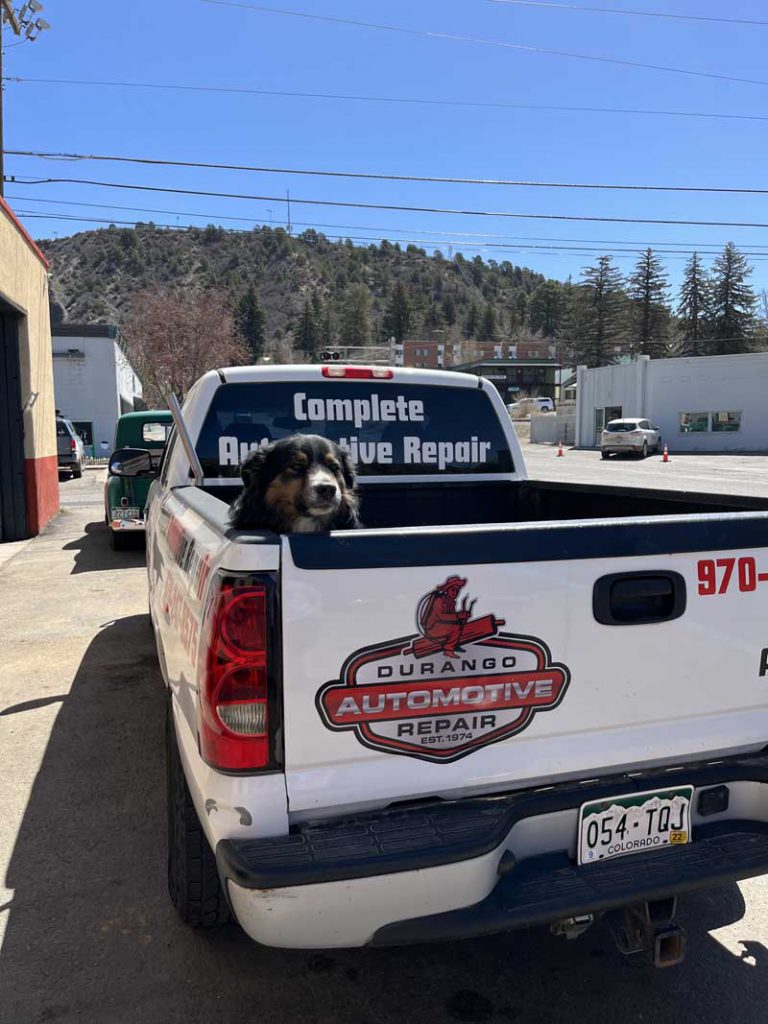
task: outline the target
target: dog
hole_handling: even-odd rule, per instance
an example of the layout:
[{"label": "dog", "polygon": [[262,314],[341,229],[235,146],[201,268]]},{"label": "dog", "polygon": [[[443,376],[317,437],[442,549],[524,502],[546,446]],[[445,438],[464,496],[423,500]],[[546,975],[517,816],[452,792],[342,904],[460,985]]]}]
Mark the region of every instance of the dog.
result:
[{"label": "dog", "polygon": [[354,469],[349,455],[336,444],[316,435],[293,435],[253,451],[242,464],[241,471],[244,488],[233,504],[229,515],[234,528],[242,530],[267,529],[277,533],[319,533],[333,530],[356,529],[360,527]]}]

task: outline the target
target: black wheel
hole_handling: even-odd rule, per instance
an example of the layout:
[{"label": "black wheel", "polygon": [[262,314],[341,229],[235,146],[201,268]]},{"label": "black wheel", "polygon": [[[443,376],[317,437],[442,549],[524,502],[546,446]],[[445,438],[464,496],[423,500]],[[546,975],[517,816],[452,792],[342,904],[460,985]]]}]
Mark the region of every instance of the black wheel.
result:
[{"label": "black wheel", "polygon": [[227,902],[218,876],[215,859],[196,813],[185,778],[178,751],[170,700],[166,707],[166,761],[168,840],[167,875],[169,893],[173,904],[183,921],[192,927],[214,927],[225,923],[229,916]]},{"label": "black wheel", "polygon": [[112,550],[118,551],[122,551],[127,549],[129,545],[129,536],[125,533],[109,529],[109,543]]},{"label": "black wheel", "polygon": [[606,451],[601,451],[601,456],[603,460],[605,460],[609,459],[610,453]]},{"label": "black wheel", "polygon": [[72,479],[78,479],[82,478],[83,473],[82,464],[78,464],[73,466],[72,473]]},{"label": "black wheel", "polygon": [[642,459],[646,459],[648,454],[648,446],[647,441],[644,441],[642,451],[640,456]]},{"label": "black wheel", "polygon": [[656,454],[661,454],[663,450],[663,444],[660,435],[655,449]]}]

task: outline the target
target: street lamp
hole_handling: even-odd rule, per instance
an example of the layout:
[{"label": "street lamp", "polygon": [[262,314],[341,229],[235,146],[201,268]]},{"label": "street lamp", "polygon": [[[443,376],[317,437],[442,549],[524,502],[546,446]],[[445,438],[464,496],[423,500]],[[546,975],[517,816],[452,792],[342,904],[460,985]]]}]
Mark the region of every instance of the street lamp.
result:
[{"label": "street lamp", "polygon": [[7,24],[16,36],[23,37],[28,41],[33,41],[44,31],[50,28],[49,23],[38,16],[43,9],[43,4],[36,0],[29,0],[18,8],[13,8],[13,0],[0,0],[0,198],[4,193],[4,150],[3,127],[3,88],[2,59],[3,55],[2,40],[2,28]]}]

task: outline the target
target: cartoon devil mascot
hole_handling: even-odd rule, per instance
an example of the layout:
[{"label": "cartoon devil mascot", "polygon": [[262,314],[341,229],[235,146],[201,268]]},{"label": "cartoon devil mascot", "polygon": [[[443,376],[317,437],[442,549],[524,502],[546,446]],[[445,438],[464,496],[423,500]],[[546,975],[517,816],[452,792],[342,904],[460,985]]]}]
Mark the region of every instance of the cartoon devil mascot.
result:
[{"label": "cartoon devil mascot", "polygon": [[462,651],[461,644],[478,641],[493,636],[504,622],[488,615],[472,620],[471,615],[476,599],[469,602],[466,596],[462,599],[461,606],[457,608],[458,596],[468,580],[453,574],[420,599],[416,613],[417,626],[422,638],[414,640],[403,653],[422,657],[442,651],[447,658],[456,658]]}]

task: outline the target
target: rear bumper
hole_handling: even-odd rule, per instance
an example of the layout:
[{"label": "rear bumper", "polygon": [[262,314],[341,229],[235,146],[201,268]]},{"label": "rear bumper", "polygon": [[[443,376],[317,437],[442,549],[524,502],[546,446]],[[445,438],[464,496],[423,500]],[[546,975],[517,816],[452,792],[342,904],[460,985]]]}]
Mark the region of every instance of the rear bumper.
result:
[{"label": "rear bumper", "polygon": [[[549,789],[368,814],[341,821],[296,827],[287,837],[259,840],[222,840],[217,847],[217,860],[236,919],[251,937],[267,945],[307,948],[396,944],[488,934],[590,913],[595,914],[636,902],[663,898],[768,872],[768,759],[763,756],[675,770],[674,780],[695,785],[692,843],[580,867],[574,862],[578,808],[588,800],[669,786],[671,771],[624,775],[586,785],[567,784]],[[729,788],[729,809],[706,817],[698,811],[698,792],[723,784]]]},{"label": "rear bumper", "polygon": [[146,526],[145,520],[111,520],[108,527],[115,532],[125,532],[129,531],[136,532],[145,532]]},{"label": "rear bumper", "polygon": [[636,445],[624,444],[626,445],[601,445],[601,451],[613,454],[628,453],[640,453],[643,449],[643,444],[641,443]]}]

